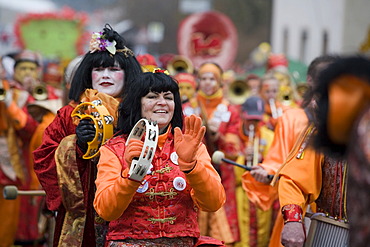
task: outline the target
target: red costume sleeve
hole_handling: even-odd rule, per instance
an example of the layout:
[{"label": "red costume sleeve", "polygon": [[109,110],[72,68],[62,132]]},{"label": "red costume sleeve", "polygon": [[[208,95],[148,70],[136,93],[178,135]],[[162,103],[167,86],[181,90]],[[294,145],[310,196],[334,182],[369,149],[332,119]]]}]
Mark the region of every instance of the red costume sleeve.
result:
[{"label": "red costume sleeve", "polygon": [[55,152],[58,147],[61,140],[67,136],[75,133],[76,126],[72,123],[72,118],[70,117],[73,107],[67,105],[59,110],[54,120],[45,130],[41,146],[36,149],[33,153],[34,157],[34,170],[43,188],[46,192],[46,202],[49,210],[57,210],[62,203],[61,194],[59,190],[57,175],[55,157],[54,159]]}]

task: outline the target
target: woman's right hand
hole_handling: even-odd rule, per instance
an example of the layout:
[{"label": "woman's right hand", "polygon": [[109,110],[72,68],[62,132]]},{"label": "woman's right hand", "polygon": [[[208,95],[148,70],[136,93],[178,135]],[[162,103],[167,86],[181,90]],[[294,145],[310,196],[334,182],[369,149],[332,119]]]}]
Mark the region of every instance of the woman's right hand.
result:
[{"label": "woman's right hand", "polygon": [[257,165],[258,166],[252,166],[252,169],[250,173],[255,180],[262,183],[268,184],[272,181],[268,178],[268,174],[266,170],[261,166]]},{"label": "woman's right hand", "polygon": [[143,142],[143,141],[135,139],[131,139],[128,145],[125,150],[124,154],[124,158],[129,168],[131,164],[133,159],[135,158],[139,158],[143,148],[144,143]]},{"label": "woman's right hand", "polygon": [[284,226],[281,236],[281,242],[283,246],[288,247],[304,247],[305,237],[304,225],[300,222],[286,222]]}]

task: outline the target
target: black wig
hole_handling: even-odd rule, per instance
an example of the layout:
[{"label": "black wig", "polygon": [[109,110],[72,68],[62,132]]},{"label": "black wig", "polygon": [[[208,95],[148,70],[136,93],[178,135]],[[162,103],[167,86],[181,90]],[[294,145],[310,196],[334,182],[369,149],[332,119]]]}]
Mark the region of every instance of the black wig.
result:
[{"label": "black wig", "polygon": [[342,157],[346,154],[347,144],[338,144],[333,142],[328,135],[327,125],[329,105],[328,90],[330,84],[336,79],[343,75],[352,75],[362,79],[370,83],[370,60],[364,57],[358,56],[353,56],[349,57],[343,58],[331,64],[319,74],[317,89],[314,90],[314,94],[317,95],[317,100],[318,106],[315,113],[317,116],[317,133],[314,138],[314,144],[317,149],[324,152],[325,154],[333,156]]},{"label": "black wig", "polygon": [[150,92],[155,92],[160,93],[169,91],[173,93],[175,106],[174,113],[172,120],[171,119],[172,133],[173,133],[175,127],[182,129],[183,123],[183,117],[181,101],[178,84],[176,82],[173,78],[163,73],[158,73],[146,72],[136,77],[129,87],[128,87],[124,93],[124,97],[120,105],[118,112],[118,129],[121,134],[129,134],[136,123],[138,121],[142,118],[141,113],[141,99]]},{"label": "black wig", "polygon": [[[103,67],[103,68],[115,66],[116,62],[124,70],[125,74],[125,81],[124,90],[130,83],[134,78],[134,77],[142,72],[140,65],[132,53],[117,51],[115,55],[110,54],[108,51],[96,51],[92,53],[87,51],[75,72],[73,79],[71,83],[71,87],[69,93],[69,99],[79,102],[80,95],[87,89],[92,89],[92,72],[93,68]],[[126,41],[115,31],[111,28],[108,23],[104,28],[102,33],[109,42],[116,41],[116,46],[115,46],[117,50],[128,49],[125,45]]]}]

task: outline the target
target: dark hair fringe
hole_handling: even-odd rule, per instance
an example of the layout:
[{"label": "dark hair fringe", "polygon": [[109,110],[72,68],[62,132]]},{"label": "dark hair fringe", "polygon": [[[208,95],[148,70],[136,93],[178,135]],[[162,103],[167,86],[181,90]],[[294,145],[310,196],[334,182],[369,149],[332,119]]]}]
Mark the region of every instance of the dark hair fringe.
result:
[{"label": "dark hair fringe", "polygon": [[173,117],[171,121],[172,129],[172,134],[175,127],[183,128],[183,115],[181,101],[178,84],[176,82],[172,77],[162,73],[145,72],[138,76],[129,86],[124,93],[124,97],[119,107],[118,114],[118,122],[117,127],[120,133],[127,135],[129,134],[136,123],[138,121],[142,118],[141,113],[141,99],[150,92],[158,92],[158,93],[170,91],[174,94],[175,109]]},{"label": "dark hair fringe", "polygon": [[304,108],[308,106],[314,96],[314,88],[317,86],[318,82],[317,82],[319,74],[321,73],[321,69],[320,65],[325,64],[330,64],[340,59],[340,55],[336,55],[332,54],[334,55],[324,55],[316,57],[309,65],[307,71],[307,76],[311,77],[314,84],[313,86],[310,85],[303,96],[303,101],[301,105]]},{"label": "dark hair fringe", "polygon": [[328,94],[328,87],[335,79],[343,75],[352,75],[360,78],[370,83],[370,60],[365,57],[359,55],[357,56],[346,57],[338,60],[330,65],[320,73],[318,80],[318,85],[313,93],[318,97],[317,101],[319,107],[315,110],[315,114],[317,117],[317,124],[316,122],[317,132],[314,137],[313,144],[316,149],[322,151],[324,154],[335,157],[345,157],[348,145],[347,143],[343,145],[334,143],[329,137],[327,127],[329,103]]}]

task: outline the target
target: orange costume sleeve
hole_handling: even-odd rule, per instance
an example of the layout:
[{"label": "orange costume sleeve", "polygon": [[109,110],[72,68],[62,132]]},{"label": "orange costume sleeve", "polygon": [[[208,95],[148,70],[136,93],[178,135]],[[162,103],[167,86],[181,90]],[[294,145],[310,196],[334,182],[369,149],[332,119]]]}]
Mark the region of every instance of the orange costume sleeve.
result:
[{"label": "orange costume sleeve", "polygon": [[[100,158],[98,166],[98,171],[97,178],[95,182],[97,187],[94,203],[94,207],[99,215],[106,220],[109,221],[119,218],[129,205],[140,184],[134,181],[121,177],[121,170],[122,166],[117,156],[105,146],[100,148]],[[195,204],[201,209],[205,211],[216,211],[225,203],[225,192],[219,176],[212,166],[210,161],[210,157],[207,152],[205,146],[201,145],[197,152],[197,163],[195,167],[191,172],[186,174],[186,178],[192,188],[191,195]],[[129,169],[127,168],[122,173],[122,177],[127,177]]]},{"label": "orange costume sleeve", "polygon": [[316,200],[320,194],[322,182],[322,171],[321,166],[323,162],[323,155],[317,152],[310,147],[308,147],[304,152],[303,158],[300,159],[295,156],[292,157],[282,169],[279,173],[280,178],[278,187],[279,191],[279,199],[281,208],[289,204],[295,204],[300,206],[305,213],[306,206]]},{"label": "orange costume sleeve", "polygon": [[17,130],[22,128],[26,125],[27,119],[27,115],[21,108],[17,106],[15,102],[13,101],[9,106],[7,110],[9,115],[11,118],[14,125],[14,126]]},{"label": "orange costume sleeve", "polygon": [[198,207],[204,211],[213,212],[217,211],[225,203],[226,199],[225,191],[223,186],[221,182],[221,179],[211,163],[211,159],[208,153],[204,144],[199,147],[197,154],[197,163],[194,169],[190,173],[186,174],[186,178],[192,188],[191,193],[193,200]]},{"label": "orange costume sleeve", "polygon": [[[298,108],[288,110],[280,117],[276,126],[274,138],[268,153],[264,159],[263,163],[259,164],[270,174],[275,174],[280,167],[285,161],[293,148],[301,133],[308,125],[308,119],[303,109]],[[258,182],[251,176],[249,172],[244,172],[242,179],[243,186],[250,200],[264,210],[268,210],[272,204],[278,197],[277,190],[277,186],[273,187],[263,183]]]}]

